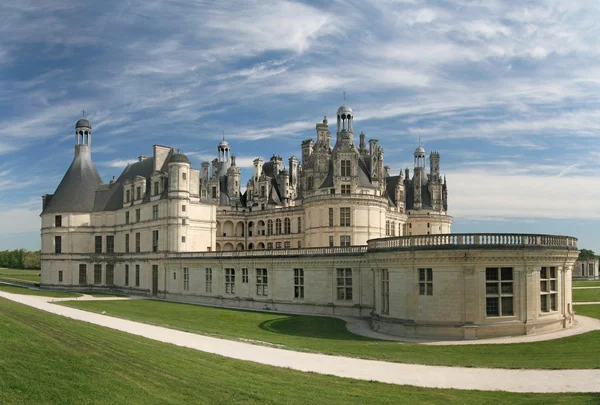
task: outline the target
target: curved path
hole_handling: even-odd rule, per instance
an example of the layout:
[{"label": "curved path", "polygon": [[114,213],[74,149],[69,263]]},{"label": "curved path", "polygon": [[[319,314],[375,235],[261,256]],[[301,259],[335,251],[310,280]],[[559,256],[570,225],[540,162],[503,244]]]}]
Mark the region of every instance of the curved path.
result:
[{"label": "curved path", "polygon": [[[1,297],[52,313],[163,342],[216,354],[227,357],[308,372],[313,372],[349,378],[423,387],[480,390],[499,390],[513,392],[600,392],[600,370],[519,370],[449,367],[403,364],[299,352],[255,345],[204,336],[107,316],[52,304],[51,302],[61,300],[46,297],[19,295],[0,292]],[[108,298],[93,298],[102,300]]]}]

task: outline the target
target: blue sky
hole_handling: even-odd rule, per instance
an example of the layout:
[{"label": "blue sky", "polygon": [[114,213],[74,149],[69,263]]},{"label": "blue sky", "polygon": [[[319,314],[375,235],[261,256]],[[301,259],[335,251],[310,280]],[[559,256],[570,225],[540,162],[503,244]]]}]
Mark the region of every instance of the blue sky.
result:
[{"label": "blue sky", "polygon": [[355,111],[355,131],[379,140],[385,150],[385,163],[396,173],[411,163],[420,136],[427,151],[436,150],[441,153],[441,167],[449,186],[449,213],[455,217],[453,232],[506,232],[567,234],[580,238],[580,246],[600,252],[600,176],[600,109],[600,2],[580,0],[485,1],[481,0],[435,1],[405,0],[287,2],[283,1],[117,1],[23,0],[0,3],[0,216],[0,249],[39,248],[41,194],[53,193],[73,157],[74,125],[84,108],[93,126],[93,159],[104,181],[118,175],[128,162],[152,153],[153,143],[177,147],[190,156],[194,167],[214,157],[223,130],[247,181],[253,158],[300,156],[300,141],[315,136],[314,126],[325,115],[334,116],[346,90],[348,103]]}]

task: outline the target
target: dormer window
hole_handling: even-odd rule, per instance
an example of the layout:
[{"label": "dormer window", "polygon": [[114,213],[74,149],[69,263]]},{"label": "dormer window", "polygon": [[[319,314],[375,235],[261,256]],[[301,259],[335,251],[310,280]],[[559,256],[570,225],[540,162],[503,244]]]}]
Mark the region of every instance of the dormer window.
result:
[{"label": "dormer window", "polygon": [[153,195],[159,195],[159,182],[157,181],[156,180],[153,184],[154,190]]},{"label": "dormer window", "polygon": [[130,190],[126,190],[126,202],[130,202],[131,198],[131,195]]},{"label": "dormer window", "polygon": [[137,200],[141,199],[141,187],[139,186],[137,187],[136,188],[136,198]]},{"label": "dormer window", "polygon": [[341,175],[342,177],[346,177],[351,176],[351,164],[350,160],[341,160]]}]

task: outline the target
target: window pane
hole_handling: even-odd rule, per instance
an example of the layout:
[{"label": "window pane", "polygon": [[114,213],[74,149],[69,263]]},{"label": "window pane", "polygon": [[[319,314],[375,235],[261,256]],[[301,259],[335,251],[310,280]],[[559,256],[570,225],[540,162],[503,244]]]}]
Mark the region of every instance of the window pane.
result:
[{"label": "window pane", "polygon": [[433,284],[431,283],[427,283],[427,295],[433,295]]},{"label": "window pane", "polygon": [[556,291],[556,282],[557,281],[553,280],[551,281],[550,282],[550,290],[552,291]]},{"label": "window pane", "polygon": [[433,278],[432,269],[428,268],[430,269],[427,269],[427,279],[428,281],[432,281]]},{"label": "window pane", "polygon": [[343,300],[344,298],[344,289],[340,287],[337,290],[337,299],[339,300]]},{"label": "window pane", "polygon": [[502,315],[505,316],[510,316],[514,315],[513,310],[513,297],[502,297]]},{"label": "window pane", "polygon": [[425,281],[425,269],[419,269],[419,281]]},{"label": "window pane", "polygon": [[486,286],[486,294],[497,294],[499,293],[498,288],[498,283],[487,283]]},{"label": "window pane", "polygon": [[547,275],[547,269],[546,267],[542,267],[540,273],[540,277],[541,279],[545,279],[548,278]]},{"label": "window pane", "polygon": [[487,316],[499,316],[498,298],[486,298],[486,312]]},{"label": "window pane", "polygon": [[557,310],[557,306],[556,299],[557,295],[555,294],[551,294],[550,297],[550,304],[552,312]]},{"label": "window pane", "polygon": [[486,279],[487,281],[491,281],[498,280],[498,269],[494,268],[487,268],[486,271]]},{"label": "window pane", "polygon": [[541,295],[540,297],[541,307],[541,311],[544,312],[548,312],[547,297],[549,296],[545,295]]},{"label": "window pane", "polygon": [[511,283],[501,283],[501,290],[502,294],[512,294],[513,292],[513,284]]},{"label": "window pane", "polygon": [[547,281],[541,281],[540,284],[540,291],[545,292],[547,292],[548,291],[547,286]]},{"label": "window pane", "polygon": [[419,286],[419,294],[421,295],[425,295],[425,283],[420,283]]},{"label": "window pane", "polygon": [[550,278],[556,278],[556,268],[554,267],[550,267]]},{"label": "window pane", "polygon": [[502,268],[501,271],[501,279],[504,280],[513,280],[513,269],[511,268]]}]

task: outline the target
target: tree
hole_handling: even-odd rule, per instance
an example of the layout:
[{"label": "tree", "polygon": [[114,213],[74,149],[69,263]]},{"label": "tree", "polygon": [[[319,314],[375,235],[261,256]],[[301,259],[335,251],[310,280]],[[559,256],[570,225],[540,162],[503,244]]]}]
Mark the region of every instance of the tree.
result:
[{"label": "tree", "polygon": [[36,251],[34,252],[27,252],[23,260],[23,265],[25,269],[40,269],[41,267],[40,255],[40,251]]},{"label": "tree", "polygon": [[596,257],[595,253],[591,250],[587,249],[581,249],[580,252],[578,259],[579,260],[585,260],[592,259]]}]

